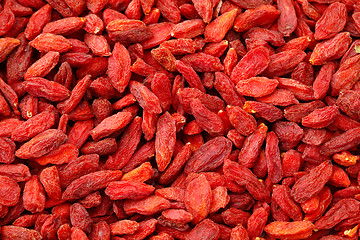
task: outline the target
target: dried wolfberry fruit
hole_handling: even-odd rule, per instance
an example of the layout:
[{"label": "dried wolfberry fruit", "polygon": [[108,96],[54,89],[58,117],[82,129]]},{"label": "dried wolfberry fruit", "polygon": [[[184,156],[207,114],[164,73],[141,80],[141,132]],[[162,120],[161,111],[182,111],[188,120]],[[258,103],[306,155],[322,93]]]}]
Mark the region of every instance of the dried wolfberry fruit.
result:
[{"label": "dried wolfberry fruit", "polygon": [[132,155],[135,151],[137,146],[139,143],[141,135],[141,125],[142,119],[139,117],[135,117],[131,124],[126,128],[118,144],[118,147],[115,153],[109,157],[105,164],[105,168],[110,169],[121,169],[130,159]]},{"label": "dried wolfberry fruit", "polygon": [[70,97],[63,101],[57,104],[57,109],[63,114],[65,114],[69,113],[76,108],[76,107],[80,102],[87,90],[90,85],[91,77],[90,75],[87,75],[80,80],[79,80],[75,86],[72,90]]},{"label": "dried wolfberry fruit", "polygon": [[46,168],[39,174],[39,179],[43,186],[48,197],[52,199],[60,199],[61,197],[61,190],[59,174],[57,168],[54,166]]},{"label": "dried wolfberry fruit", "polygon": [[315,222],[315,227],[318,229],[330,229],[343,220],[357,216],[359,212],[358,205],[359,207],[359,203],[357,200],[353,199],[342,199],[327,211],[325,215]]},{"label": "dried wolfberry fruit", "polygon": [[125,127],[130,122],[132,118],[131,113],[125,112],[119,112],[115,114],[107,118],[106,118],[97,126],[90,132],[90,134],[95,141],[99,140],[104,137],[106,137],[119,130]]},{"label": "dried wolfberry fruit", "polygon": [[123,176],[121,179],[122,180],[137,181],[141,182],[145,182],[150,179],[154,176],[154,170],[151,165],[150,162],[145,162],[141,164],[141,165],[125,174]]},{"label": "dried wolfberry fruit", "polygon": [[49,52],[51,51],[63,53],[66,52],[71,49],[71,42],[64,37],[60,35],[57,35],[49,33],[43,33],[39,35],[29,43],[31,46],[42,52]]},{"label": "dried wolfberry fruit", "polygon": [[217,112],[225,108],[225,104],[223,100],[220,98],[209,94],[205,94],[199,90],[195,88],[182,88],[178,90],[177,95],[179,101],[184,111],[191,114],[191,108],[190,104],[193,100],[195,98],[199,99],[202,104],[208,109],[213,112]]},{"label": "dried wolfberry fruit", "polygon": [[24,190],[22,198],[23,198],[23,204],[25,209],[33,213],[40,212],[44,211],[45,205],[46,197],[44,188],[39,180],[38,176],[34,175],[25,183],[25,185]]},{"label": "dried wolfberry fruit", "polygon": [[314,168],[308,173],[296,181],[291,191],[291,195],[296,202],[302,203],[321,192],[325,185],[331,177],[333,170],[332,164],[327,161],[325,161]]},{"label": "dried wolfberry fruit", "polygon": [[238,225],[242,225],[246,227],[246,225],[250,216],[251,215],[247,212],[243,211],[239,209],[234,208],[230,208],[221,213],[221,216],[224,222],[228,225],[233,227]]},{"label": "dried wolfberry fruit", "polygon": [[0,158],[0,162],[3,163],[7,164],[12,163],[15,159],[15,152],[16,146],[14,142],[8,138],[0,137],[0,151],[1,149]]},{"label": "dried wolfberry fruit", "polygon": [[231,151],[232,144],[231,141],[223,137],[216,137],[202,145],[187,162],[185,168],[185,173],[198,172],[209,171],[215,169],[220,166],[229,155]]},{"label": "dried wolfberry fruit", "polygon": [[239,61],[233,70],[231,74],[231,80],[236,84],[241,80],[249,78],[254,77],[260,74],[268,67],[270,60],[269,55],[269,51],[264,47],[259,47],[251,50]]},{"label": "dried wolfberry fruit", "polygon": [[268,132],[266,138],[266,144],[265,151],[266,163],[268,171],[268,176],[269,180],[273,183],[276,183],[280,181],[283,177],[283,173],[280,156],[279,142],[278,138],[274,132]]},{"label": "dried wolfberry fruit", "polygon": [[255,210],[254,211],[250,217],[249,217],[247,225],[247,232],[250,238],[254,237],[258,237],[261,236],[261,235],[264,230],[266,223],[268,219],[269,213],[264,207],[260,207]]},{"label": "dried wolfberry fruit", "polygon": [[247,9],[244,13],[237,15],[239,16],[235,19],[234,26],[234,30],[239,32],[243,32],[252,28],[253,27],[261,26],[265,26],[272,23],[279,17],[280,13],[274,6],[268,5],[261,5],[253,9]]},{"label": "dried wolfberry fruit", "polygon": [[220,234],[220,229],[216,223],[209,219],[205,219],[199,223],[187,234],[186,239],[189,240],[201,239],[202,240],[207,239],[211,240],[218,239]]},{"label": "dried wolfberry fruit", "polygon": [[165,112],[159,119],[157,123],[157,129],[155,139],[156,162],[158,166],[159,171],[164,171],[170,162],[174,149],[176,137],[176,129],[174,120],[168,112]]},{"label": "dried wolfberry fruit", "polygon": [[93,222],[84,206],[83,206],[79,203],[74,203],[70,208],[70,221],[73,227],[78,228],[84,231],[85,232],[90,233],[91,229],[91,226]]},{"label": "dried wolfberry fruit", "polygon": [[0,180],[1,182],[3,187],[0,192],[0,204],[4,206],[14,206],[19,202],[20,194],[20,188],[16,181],[11,178],[7,176],[2,175],[0,176]]},{"label": "dried wolfberry fruit", "polygon": [[302,51],[297,49],[293,49],[291,50],[290,50],[271,55],[270,57],[270,61],[265,72],[265,73],[271,77],[274,76],[281,76],[289,73],[302,61],[303,61],[306,56],[305,52]]},{"label": "dried wolfberry fruit", "polygon": [[191,66],[195,71],[202,72],[214,72],[223,70],[224,68],[219,58],[202,52],[198,52],[200,53],[195,53],[189,54],[181,58],[181,61]]},{"label": "dried wolfberry fruit", "polygon": [[315,79],[313,83],[314,95],[315,99],[321,99],[325,97],[327,91],[328,91],[332,77],[335,72],[335,65],[333,62],[329,62],[322,66],[318,75]]},{"label": "dried wolfberry fruit", "polygon": [[338,136],[331,138],[331,139],[322,145],[320,152],[322,154],[329,155],[346,150],[350,149],[358,144],[359,138],[358,140],[360,128],[354,128],[345,132]]},{"label": "dried wolfberry fruit", "polygon": [[50,152],[58,147],[66,141],[67,137],[62,131],[54,129],[49,129],[32,138],[32,139],[21,146],[15,153],[16,156],[20,158],[25,159],[40,157]]},{"label": "dried wolfberry fruit", "polygon": [[129,199],[138,200],[145,198],[151,194],[155,189],[155,188],[144,183],[139,182],[125,181],[120,181],[116,182],[110,182],[105,191],[106,194],[113,200]]},{"label": "dried wolfberry fruit", "polygon": [[334,121],[336,117],[340,114],[337,106],[328,106],[328,107],[317,109],[313,111],[313,112],[306,116],[302,119],[302,125],[306,127],[318,128],[322,128],[326,127]]},{"label": "dried wolfberry fruit", "polygon": [[140,83],[135,81],[131,81],[129,85],[130,89],[130,91],[135,97],[141,107],[145,110],[155,114],[160,114],[162,111],[161,107],[160,102],[156,95],[150,91],[147,87]]},{"label": "dried wolfberry fruit", "polygon": [[351,166],[355,165],[360,158],[356,155],[354,155],[348,151],[342,151],[344,152],[337,153],[333,155],[333,160],[340,165],[345,166]]},{"label": "dried wolfberry fruit", "polygon": [[199,99],[193,99],[190,104],[192,114],[195,118],[196,121],[200,128],[204,129],[206,131],[210,134],[215,136],[220,135],[224,132],[224,128],[223,123],[220,117],[215,113],[211,111],[204,106]]},{"label": "dried wolfberry fruit", "polygon": [[233,24],[234,21],[238,11],[237,9],[233,9],[232,11],[227,12],[223,14],[218,17],[205,27],[204,35],[205,37],[205,41],[208,42],[219,42],[223,39],[226,34],[230,29]]},{"label": "dried wolfberry fruit", "polygon": [[31,176],[29,169],[26,165],[22,164],[4,164],[0,165],[0,175],[3,176],[9,177],[18,182],[30,180]]},{"label": "dried wolfberry fruit", "polygon": [[338,95],[341,90],[346,90],[351,89],[354,85],[359,79],[360,77],[357,73],[358,71],[356,67],[357,63],[360,59],[359,55],[346,59],[340,66],[340,67],[335,73],[332,77],[331,82],[331,87],[332,91],[331,93],[333,96]]},{"label": "dried wolfberry fruit", "polygon": [[225,177],[229,179],[234,181],[241,186],[245,186],[246,188],[252,196],[256,199],[261,201],[270,202],[270,194],[262,182],[260,182],[258,178],[252,173],[252,171],[245,167],[235,162],[229,161],[231,160],[226,159],[223,166],[223,169]]},{"label": "dried wolfberry fruit", "polygon": [[277,108],[271,104],[263,103],[264,102],[250,101],[246,101],[244,104],[243,108],[246,112],[254,114],[256,114],[270,122],[274,122],[283,118],[283,112],[278,108]]},{"label": "dried wolfberry fruit", "polygon": [[309,221],[302,221],[286,222],[276,221],[266,225],[264,230],[271,236],[275,238],[282,239],[302,239],[310,237],[312,234],[312,230],[316,227]]},{"label": "dried wolfberry fruit", "polygon": [[288,0],[280,0],[278,3],[278,8],[280,12],[280,15],[277,22],[278,28],[280,33],[287,37],[288,36],[295,30],[297,23],[297,19],[295,10],[293,2]]},{"label": "dried wolfberry fruit", "polygon": [[244,226],[243,226],[240,224],[238,225],[232,229],[231,228],[231,232],[230,239],[233,240],[238,240],[242,239],[244,240],[248,240],[250,239],[247,231]]},{"label": "dried wolfberry fruit", "polygon": [[254,132],[245,139],[244,144],[238,156],[238,160],[240,164],[249,168],[253,167],[259,155],[261,147],[266,137],[266,134],[268,129],[266,125],[264,124],[260,124]]},{"label": "dried wolfberry fruit", "polygon": [[193,223],[198,223],[207,217],[210,211],[211,204],[212,198],[212,194],[210,186],[204,175],[200,174],[197,178],[188,183],[185,193],[185,200],[184,200],[186,208],[193,216]]},{"label": "dried wolfberry fruit", "polygon": [[162,210],[170,208],[170,202],[166,199],[162,197],[155,195],[153,195],[148,197],[141,200],[125,200],[124,205],[124,211],[128,214],[138,213],[144,215],[152,215],[155,213],[162,211]]},{"label": "dried wolfberry fruit", "polygon": [[151,38],[150,36],[147,40],[141,42],[141,44],[145,50],[156,46],[160,44],[165,41],[169,40],[171,37],[171,32],[174,26],[174,24],[169,22],[162,22],[160,23],[156,23],[149,25],[148,29],[150,33]]},{"label": "dried wolfberry fruit", "polygon": [[279,82],[275,79],[271,79],[264,77],[252,77],[247,79],[241,80],[237,83],[236,88],[237,91],[240,95],[254,97],[262,97],[271,94],[276,88]]},{"label": "dried wolfberry fruit", "polygon": [[347,15],[346,6],[345,4],[338,2],[334,2],[327,7],[325,11],[322,15],[320,19],[316,21],[315,29],[315,33],[314,35],[316,40],[328,39],[334,36],[342,30],[345,26],[347,18],[346,15]]},{"label": "dried wolfberry fruit", "polygon": [[131,62],[129,54],[125,47],[121,44],[117,42],[114,47],[113,51],[109,59],[108,64],[108,71],[107,71],[111,83],[114,87],[116,89],[120,92],[123,92],[127,86],[129,82],[131,75],[130,68]]},{"label": "dried wolfberry fruit", "polygon": [[94,191],[98,190],[107,186],[109,182],[115,181],[120,179],[122,175],[122,172],[117,170],[113,171],[109,170],[103,170],[105,171],[100,171],[88,174],[81,177],[75,180],[67,187],[63,193],[62,198],[65,199],[78,199],[83,197]]},{"label": "dried wolfberry fruit", "polygon": [[39,232],[35,230],[33,230],[26,228],[17,226],[13,226],[10,225],[6,226],[2,226],[1,229],[1,235],[4,240],[17,239],[31,239],[38,240],[42,239],[42,238]]},{"label": "dried wolfberry fruit", "polygon": [[227,106],[226,109],[229,119],[231,123],[240,134],[247,136],[251,134],[255,131],[256,127],[256,121],[254,117],[250,114],[246,112],[241,108],[236,106]]},{"label": "dried wolfberry fruit", "polygon": [[121,220],[114,223],[112,223],[109,225],[111,234],[114,235],[135,234],[134,233],[139,229],[139,223],[129,220]]},{"label": "dried wolfberry fruit", "polygon": [[333,60],[340,58],[345,53],[349,46],[351,42],[351,38],[349,33],[347,32],[342,32],[340,33],[339,33],[333,37],[327,40],[317,43],[310,57],[309,62],[313,65],[322,65]]},{"label": "dried wolfberry fruit", "polygon": [[277,203],[285,213],[287,215],[292,219],[296,221],[300,221],[302,218],[302,212],[300,206],[291,198],[290,193],[290,188],[284,185],[279,185],[281,186],[276,186],[273,190],[273,194],[272,196],[275,200]]}]

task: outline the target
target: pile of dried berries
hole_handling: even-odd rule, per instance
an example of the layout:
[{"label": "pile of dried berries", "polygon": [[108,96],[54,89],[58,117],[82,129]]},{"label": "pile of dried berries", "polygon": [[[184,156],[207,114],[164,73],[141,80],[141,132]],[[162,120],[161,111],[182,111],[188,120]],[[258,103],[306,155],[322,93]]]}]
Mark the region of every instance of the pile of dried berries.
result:
[{"label": "pile of dried berries", "polygon": [[360,5],[357,0],[46,0],[0,0],[0,239],[121,240],[211,240],[312,239],[333,240],[358,239],[360,221]]}]

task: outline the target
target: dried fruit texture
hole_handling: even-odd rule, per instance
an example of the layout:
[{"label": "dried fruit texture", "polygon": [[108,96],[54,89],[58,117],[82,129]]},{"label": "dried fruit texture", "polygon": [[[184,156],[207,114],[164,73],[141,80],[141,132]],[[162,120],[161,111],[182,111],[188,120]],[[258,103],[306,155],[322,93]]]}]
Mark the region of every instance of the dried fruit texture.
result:
[{"label": "dried fruit texture", "polygon": [[139,228],[139,223],[129,220],[123,220],[110,224],[110,231],[112,235],[119,235],[130,234],[134,234]]},{"label": "dried fruit texture", "polygon": [[120,0],[0,0],[0,86],[0,180],[3,184],[0,193],[0,236],[5,239],[186,239],[330,239],[357,238],[359,225],[360,173],[359,153],[360,135],[359,55],[360,9],[356,0],[232,0],[228,1],[212,0]]},{"label": "dried fruit texture", "polygon": [[261,26],[265,26],[272,23],[279,17],[280,13],[274,6],[268,5],[261,5],[253,9],[249,9],[244,12],[244,13],[237,15],[239,16],[235,19],[234,26],[234,30],[239,32],[243,32],[252,28],[253,27]]},{"label": "dried fruit texture", "polygon": [[61,198],[61,188],[59,174],[57,168],[54,166],[46,168],[40,173],[39,177],[40,181],[44,187],[46,193],[49,198],[57,200]]},{"label": "dried fruit texture", "polygon": [[290,35],[295,29],[297,25],[297,19],[293,1],[289,0],[280,0],[278,3],[278,8],[280,12],[280,15],[277,22],[279,32],[286,37]]},{"label": "dried fruit texture", "polygon": [[186,210],[193,215],[193,223],[196,224],[206,218],[209,213],[211,208],[212,194],[211,188],[206,178],[202,173],[198,177],[189,182],[186,188],[185,195],[185,199],[184,199]]},{"label": "dried fruit texture", "polygon": [[310,57],[309,62],[313,65],[322,65],[333,60],[338,59],[346,52],[351,42],[351,40],[350,33],[346,32],[341,32],[334,36],[334,37],[324,41],[317,43]]},{"label": "dried fruit texture", "polygon": [[360,128],[354,128],[345,132],[338,136],[334,137],[325,143],[323,145],[321,148],[320,153],[325,155],[329,155],[346,150],[350,149],[358,144],[359,140],[359,134]]},{"label": "dried fruit texture", "polygon": [[80,80],[79,80],[73,89],[69,98],[57,104],[57,108],[62,114],[66,114],[69,113],[76,108],[76,107],[80,102],[82,98],[86,92],[89,86],[91,81],[91,75],[87,75]]},{"label": "dried fruit texture", "polygon": [[238,160],[240,164],[249,168],[253,167],[260,153],[261,147],[266,137],[267,132],[268,128],[265,124],[260,124],[254,132],[249,136],[245,139],[244,144],[238,156]]},{"label": "dried fruit texture", "polygon": [[109,77],[109,79],[113,87],[121,93],[124,92],[124,91],[127,86],[129,82],[131,77],[131,73],[130,69],[131,65],[131,61],[130,56],[127,50],[122,44],[119,43],[115,44],[115,45],[111,55],[109,58],[108,63],[108,68],[107,73]]},{"label": "dried fruit texture", "polygon": [[62,53],[66,52],[71,49],[71,42],[64,37],[60,35],[57,35],[49,33],[43,33],[39,35],[29,43],[30,45],[36,49],[41,52],[48,52],[52,51]]},{"label": "dried fruit texture", "polygon": [[283,173],[280,156],[279,142],[278,138],[274,132],[269,132],[266,137],[266,144],[265,151],[266,163],[268,171],[268,177],[270,181],[274,184],[274,183],[278,183],[283,177]]},{"label": "dried fruit texture", "polygon": [[197,12],[201,17],[205,23],[209,23],[211,21],[213,10],[212,2],[209,0],[202,1],[196,0],[192,0],[192,1]]},{"label": "dried fruit texture", "polygon": [[321,40],[330,38],[334,36],[342,30],[345,26],[347,20],[347,16],[346,5],[342,3],[338,2],[334,2],[327,7],[325,11],[322,15],[320,19],[316,22],[315,28],[315,32],[314,36],[316,40]]},{"label": "dried fruit texture", "polygon": [[94,191],[101,189],[107,186],[110,182],[115,181],[120,179],[122,175],[122,172],[117,170],[113,171],[109,170],[103,170],[105,171],[100,171],[88,174],[81,177],[75,180],[67,187],[63,193],[62,198],[70,200],[74,199],[78,199],[83,197]]},{"label": "dried fruit texture", "polygon": [[206,53],[200,52],[201,53],[197,53],[189,54],[181,58],[181,61],[191,66],[195,71],[202,72],[214,72],[223,70],[224,68],[219,58]]},{"label": "dried fruit texture", "polygon": [[246,188],[253,197],[259,201],[270,202],[270,194],[269,192],[263,184],[253,173],[252,171],[245,167],[237,163],[230,160],[226,159],[224,163],[223,169],[225,177],[233,181],[241,186],[245,186]]},{"label": "dried fruit texture", "polygon": [[122,136],[118,144],[118,147],[115,153],[109,157],[105,164],[105,168],[110,169],[120,169],[126,165],[135,151],[140,140],[141,136],[141,127],[142,119],[139,117],[135,117],[132,123],[127,127]]},{"label": "dried fruit texture", "polygon": [[275,238],[282,239],[302,239],[310,237],[312,234],[312,230],[316,227],[309,221],[302,221],[286,222],[276,221],[266,225],[266,226],[264,230],[271,236]]},{"label": "dried fruit texture", "polygon": [[202,240],[208,239],[211,240],[218,239],[220,235],[220,229],[218,225],[211,220],[209,219],[205,219],[205,220],[197,224],[188,234],[185,239],[189,240],[193,240],[197,239]]},{"label": "dried fruit texture", "polygon": [[200,19],[194,19],[192,20],[187,20],[182,22],[175,25],[171,32],[171,36],[172,36],[179,39],[184,38],[193,38],[204,33],[205,27],[206,26],[204,22]]},{"label": "dried fruit texture", "polygon": [[[32,75],[34,76],[29,77],[25,83],[24,84],[24,89],[30,94],[35,97],[42,97],[47,99],[51,101],[58,102],[62,101],[70,97],[70,91],[64,86],[56,82],[47,80],[43,78],[42,77],[47,74],[36,74],[36,73]],[[29,71],[28,70],[25,74],[26,77]],[[34,65],[30,66],[33,67]],[[35,69],[37,68],[36,66]]]},{"label": "dried fruit texture", "polygon": [[292,49],[294,50],[290,50],[271,55],[270,57],[270,61],[266,70],[265,73],[271,77],[274,76],[282,76],[287,74],[291,72],[299,63],[303,61],[306,56],[306,52],[296,49]]},{"label": "dried fruit texture", "polygon": [[131,113],[127,112],[119,112],[107,118],[106,118],[97,126],[93,129],[90,133],[94,141],[97,141],[112,134],[113,133],[122,129],[128,124],[129,124],[132,118]]},{"label": "dried fruit texture", "polygon": [[23,198],[23,205],[25,209],[33,213],[35,213],[43,211],[45,207],[46,196],[45,195],[45,191],[40,181],[39,180],[38,176],[34,175],[26,182],[22,198]]},{"label": "dried fruit texture", "polygon": [[358,206],[359,208],[359,201],[358,201],[354,199],[350,199],[346,198],[341,200],[328,210],[325,215],[315,222],[315,227],[318,229],[330,229],[342,221],[351,218],[353,218],[358,215],[359,211]]},{"label": "dried fruit texture", "polygon": [[328,107],[317,109],[302,119],[302,125],[306,127],[317,128],[324,128],[331,124],[340,113],[338,107],[339,106],[328,106]]},{"label": "dried fruit texture", "polygon": [[170,201],[162,197],[155,195],[153,195],[141,200],[126,200],[123,207],[126,214],[131,214],[138,213],[144,215],[152,215],[166,209],[170,208]]},{"label": "dried fruit texture", "polygon": [[41,157],[50,152],[58,147],[66,141],[67,137],[62,131],[55,129],[49,129],[32,138],[31,140],[23,144],[15,153],[16,156],[23,159],[27,159]]},{"label": "dried fruit texture", "polygon": [[222,165],[224,161],[229,155],[231,151],[232,145],[231,141],[223,137],[216,137],[201,146],[193,155],[187,162],[184,170],[185,173],[210,171]]},{"label": "dried fruit texture", "polygon": [[194,117],[198,125],[201,129],[203,129],[211,135],[215,136],[223,134],[224,130],[224,126],[223,122],[219,116],[215,113],[211,111],[203,105],[199,99],[193,99],[190,104],[192,114]]},{"label": "dried fruit texture", "polygon": [[31,239],[38,240],[42,239],[42,237],[38,231],[18,226],[14,226],[8,225],[10,226],[2,226],[1,231],[1,233],[2,239],[6,240],[15,239]]},{"label": "dried fruit texture", "polygon": [[247,136],[248,136],[254,132],[256,128],[256,121],[254,117],[250,114],[246,112],[241,108],[236,106],[227,106],[226,109],[230,122],[240,134]]},{"label": "dried fruit texture", "polygon": [[259,47],[251,50],[247,52],[245,56],[239,61],[233,70],[231,74],[231,80],[236,84],[241,80],[247,79],[253,77],[254,77],[262,73],[268,66],[270,61],[269,52],[265,47]]},{"label": "dried fruit texture", "polygon": [[341,90],[348,90],[352,88],[353,88],[354,84],[359,80],[360,76],[358,75],[358,71],[356,67],[358,65],[357,63],[360,59],[358,55],[355,56],[347,59],[341,64],[339,69],[336,71],[331,80],[331,84],[332,94],[334,96],[338,95]]},{"label": "dried fruit texture", "polygon": [[156,161],[159,171],[164,171],[169,164],[174,151],[175,144],[176,138],[176,128],[174,120],[168,112],[165,112],[159,119],[157,123],[157,129],[155,139],[155,143]]},{"label": "dried fruit texture", "polygon": [[237,83],[236,88],[237,91],[240,95],[252,97],[262,97],[271,94],[276,88],[279,82],[275,79],[271,79],[264,77],[252,77],[247,79],[241,80]]},{"label": "dried fruit texture", "polygon": [[235,87],[228,76],[225,74],[221,72],[216,72],[215,75],[214,87],[219,93],[226,103],[226,104],[240,107],[244,104],[245,99],[235,91]]},{"label": "dried fruit texture", "polygon": [[0,58],[0,62],[3,62],[12,51],[19,45],[20,45],[20,40],[13,38],[1,38],[0,43],[0,49],[1,53]]},{"label": "dried fruit texture", "polygon": [[161,107],[160,102],[156,95],[149,90],[146,86],[140,83],[135,81],[131,81],[129,85],[130,89],[130,91],[136,99],[141,107],[146,111],[156,114],[160,114],[162,111]]},{"label": "dried fruit texture", "polygon": [[206,43],[207,42],[220,42],[224,37],[231,27],[232,26],[238,11],[237,9],[232,9],[234,10],[225,13],[216,18],[216,19],[206,26],[204,34]]},{"label": "dried fruit texture", "polygon": [[[313,83],[313,85],[314,95],[315,99],[321,99],[325,97],[327,91],[328,91],[330,84],[332,80],[332,77],[335,72],[336,67],[334,63],[330,62],[322,66],[318,75],[315,79]],[[334,80],[334,86],[336,81],[337,80]],[[333,88],[337,89],[336,88],[335,85]],[[341,79],[342,80],[340,77],[339,80]]]},{"label": "dried fruit texture", "polygon": [[110,199],[115,200],[129,199],[138,200],[143,199],[150,195],[153,191],[154,193],[155,188],[146,184],[141,182],[123,181],[119,181],[117,182],[111,182],[106,189],[105,192],[110,198]]},{"label": "dried fruit texture", "polygon": [[4,206],[14,206],[19,202],[20,194],[20,188],[16,181],[6,176],[0,176],[0,180],[2,184],[3,187],[0,192],[0,204]]},{"label": "dried fruit texture", "polygon": [[91,229],[93,222],[84,206],[83,206],[79,203],[74,203],[70,208],[70,221],[73,227],[74,228],[78,228],[88,233],[92,230]]},{"label": "dried fruit texture", "polygon": [[306,174],[297,180],[292,188],[291,192],[291,196],[293,197],[295,201],[299,203],[303,203],[307,200],[316,195],[320,193],[323,188],[330,178],[333,172],[333,168],[332,164],[325,160],[323,163],[314,168],[310,170],[310,172]]}]

